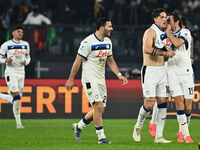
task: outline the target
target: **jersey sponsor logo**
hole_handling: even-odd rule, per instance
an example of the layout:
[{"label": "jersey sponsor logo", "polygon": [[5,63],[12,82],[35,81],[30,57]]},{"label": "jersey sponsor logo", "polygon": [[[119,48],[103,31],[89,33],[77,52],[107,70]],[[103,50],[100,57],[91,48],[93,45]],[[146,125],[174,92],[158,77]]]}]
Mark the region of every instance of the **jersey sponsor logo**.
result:
[{"label": "jersey sponsor logo", "polygon": [[21,50],[15,50],[13,54],[14,55],[24,55],[25,53],[25,51]]},{"label": "jersey sponsor logo", "polygon": [[171,45],[171,42],[167,37],[165,46],[167,46]]},{"label": "jersey sponsor logo", "polygon": [[108,56],[108,52],[107,51],[103,52],[103,50],[100,50],[97,56],[95,56],[99,58],[103,57],[107,57]]}]

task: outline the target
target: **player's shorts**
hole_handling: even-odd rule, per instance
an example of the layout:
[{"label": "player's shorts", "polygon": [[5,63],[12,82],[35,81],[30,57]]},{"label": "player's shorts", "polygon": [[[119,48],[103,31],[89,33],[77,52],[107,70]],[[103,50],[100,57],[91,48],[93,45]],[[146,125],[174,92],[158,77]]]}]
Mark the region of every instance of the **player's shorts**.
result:
[{"label": "player's shorts", "polygon": [[19,93],[21,97],[23,93],[24,83],[24,77],[10,76],[6,76],[5,74],[5,79],[7,83],[7,85],[9,89],[9,93],[11,94],[11,92],[19,92]]},{"label": "player's shorts", "polygon": [[168,80],[167,75],[167,71],[165,66],[158,67],[150,66],[143,66],[141,72],[141,77],[143,92],[143,96],[146,97],[168,97],[170,96],[169,91]]},{"label": "player's shorts", "polygon": [[194,75],[192,74],[184,74],[180,75],[174,74],[168,74],[169,81],[169,85],[172,96],[173,97],[179,96],[183,95],[185,99],[193,99],[194,95],[193,96],[194,90]]},{"label": "player's shorts", "polygon": [[92,107],[95,102],[101,102],[102,100],[103,104],[103,107],[106,107],[107,97],[107,92],[106,85],[99,84],[92,82],[86,82],[88,83],[82,82],[83,87],[89,101]]}]

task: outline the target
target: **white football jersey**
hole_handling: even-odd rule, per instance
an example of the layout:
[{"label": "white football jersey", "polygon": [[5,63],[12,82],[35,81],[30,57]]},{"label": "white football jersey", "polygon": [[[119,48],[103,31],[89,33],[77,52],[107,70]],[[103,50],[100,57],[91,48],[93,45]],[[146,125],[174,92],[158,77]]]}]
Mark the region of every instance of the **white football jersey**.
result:
[{"label": "white football jersey", "polygon": [[156,33],[155,47],[159,48],[163,48],[164,47],[166,43],[167,35],[164,30],[160,29],[154,22],[154,25],[153,23],[151,27]]},{"label": "white football jersey", "polygon": [[22,40],[18,41],[16,41],[13,39],[2,44],[0,50],[0,55],[4,57],[4,58],[7,57],[7,58],[12,57],[13,60],[11,64],[6,63],[6,67],[5,74],[7,76],[9,75],[23,77],[25,76],[24,64],[24,60],[25,60],[27,56],[30,57],[30,48],[28,42]]},{"label": "white football jersey", "polygon": [[191,55],[191,39],[192,39],[190,31],[187,29],[182,29],[182,28],[176,32],[173,33],[174,36],[183,40],[184,42],[184,44],[177,48],[175,48],[172,50],[176,52],[176,54],[173,58],[169,58],[168,61],[168,73],[185,74],[193,74],[193,69],[192,67],[190,55]]},{"label": "white football jersey", "polygon": [[105,84],[105,66],[107,59],[107,57],[112,56],[112,45],[111,40],[107,37],[103,38],[105,39],[101,41],[96,35],[97,34],[91,34],[82,41],[78,50],[78,55],[79,55],[85,59],[82,64],[82,82],[95,82],[99,84]]}]

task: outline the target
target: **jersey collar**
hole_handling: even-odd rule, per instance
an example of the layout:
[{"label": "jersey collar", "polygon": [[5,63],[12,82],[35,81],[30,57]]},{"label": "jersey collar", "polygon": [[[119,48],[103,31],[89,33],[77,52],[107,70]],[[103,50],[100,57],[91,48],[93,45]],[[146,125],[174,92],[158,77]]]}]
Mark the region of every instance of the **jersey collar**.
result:
[{"label": "jersey collar", "polygon": [[179,33],[182,28],[181,28],[177,31],[172,33],[174,34],[178,33],[178,31]]},{"label": "jersey collar", "polygon": [[159,27],[155,22],[154,25],[158,27],[158,29],[162,31],[163,32],[165,32],[165,30],[163,30],[160,28]]},{"label": "jersey collar", "polygon": [[12,39],[13,42],[17,44],[18,44],[22,41],[21,40],[19,41],[15,41],[17,40]]},{"label": "jersey collar", "polygon": [[101,40],[96,36],[95,32],[94,35],[95,37],[98,41],[103,42],[105,40]]}]

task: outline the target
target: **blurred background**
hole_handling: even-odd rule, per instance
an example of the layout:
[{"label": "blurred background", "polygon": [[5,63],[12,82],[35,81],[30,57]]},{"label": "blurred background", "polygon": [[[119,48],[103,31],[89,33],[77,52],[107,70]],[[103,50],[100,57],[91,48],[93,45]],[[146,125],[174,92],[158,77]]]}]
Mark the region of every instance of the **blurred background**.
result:
[{"label": "blurred background", "polygon": [[[200,65],[200,36],[198,36],[200,29],[200,0],[117,0],[0,0],[0,45],[11,38],[10,30],[14,25],[23,24],[25,28],[23,39],[29,42],[31,49],[31,64],[26,67],[26,78],[51,78],[55,79],[64,78],[64,79],[68,78],[72,64],[75,58],[80,42],[87,36],[95,32],[95,22],[98,17],[105,16],[111,18],[113,25],[114,31],[112,32],[111,39],[113,43],[113,49],[114,57],[118,65],[121,72],[129,78],[139,78],[140,69],[142,64],[142,36],[144,32],[152,23],[151,14],[153,9],[160,7],[162,7],[166,9],[168,13],[172,12],[175,9],[179,10],[186,19],[187,25],[191,32],[193,37],[193,56],[194,62],[193,66],[195,73],[195,78],[200,80],[200,69],[198,69]],[[4,78],[5,65],[0,65],[0,78]],[[111,79],[117,77],[107,68],[107,72],[106,77]],[[40,22],[34,21],[31,15],[35,16],[39,15],[43,17]],[[79,70],[76,78],[81,78]],[[31,19],[33,21],[27,21]]]}]

